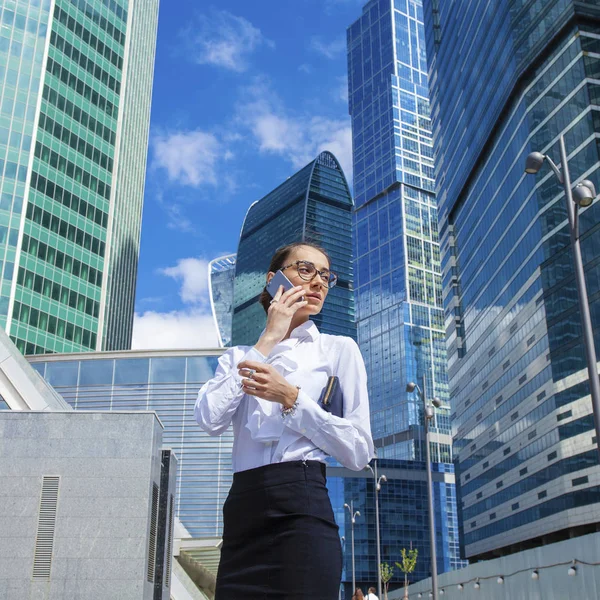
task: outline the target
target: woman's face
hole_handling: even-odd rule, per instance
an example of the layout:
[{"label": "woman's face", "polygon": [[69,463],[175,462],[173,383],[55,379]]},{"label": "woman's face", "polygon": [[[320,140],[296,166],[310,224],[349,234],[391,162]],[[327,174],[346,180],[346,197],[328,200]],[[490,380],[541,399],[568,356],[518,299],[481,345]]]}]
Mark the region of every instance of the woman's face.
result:
[{"label": "woman's face", "polygon": [[[297,266],[295,265],[296,261],[305,261],[313,264],[318,271],[330,270],[330,266],[327,257],[321,252],[309,246],[298,246],[292,250],[284,262],[284,266],[292,264],[293,266],[286,268],[283,272],[294,286],[302,286],[305,291],[305,300],[309,301],[306,306],[298,310],[296,314],[304,316],[316,315],[321,311],[323,304],[328,292],[327,282],[318,273],[311,281],[307,281],[299,276]],[[274,276],[275,272],[269,272],[267,276],[267,283]]]}]

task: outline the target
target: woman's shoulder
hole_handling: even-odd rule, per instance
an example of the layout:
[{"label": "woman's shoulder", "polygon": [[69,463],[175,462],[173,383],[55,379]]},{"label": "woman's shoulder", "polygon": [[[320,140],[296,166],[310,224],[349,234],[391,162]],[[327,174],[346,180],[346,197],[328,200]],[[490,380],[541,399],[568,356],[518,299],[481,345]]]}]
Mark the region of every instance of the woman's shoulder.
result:
[{"label": "woman's shoulder", "polygon": [[324,347],[328,350],[332,350],[340,352],[344,350],[348,350],[352,348],[358,348],[357,342],[352,338],[348,336],[328,334],[321,334],[321,338],[323,339]]}]

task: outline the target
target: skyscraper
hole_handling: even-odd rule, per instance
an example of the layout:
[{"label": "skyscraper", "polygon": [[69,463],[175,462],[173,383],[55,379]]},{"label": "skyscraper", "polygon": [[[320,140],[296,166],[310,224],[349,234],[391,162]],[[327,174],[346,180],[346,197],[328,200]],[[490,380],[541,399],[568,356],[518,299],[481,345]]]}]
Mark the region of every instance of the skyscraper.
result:
[{"label": "skyscraper", "polygon": [[[396,493],[390,490],[389,503],[408,488],[416,506],[427,506],[427,488],[423,483],[425,452],[423,403],[417,392],[408,393],[405,386],[412,381],[425,388],[428,398],[439,397],[444,403],[436,412],[430,435],[434,472],[444,473],[444,484],[435,490],[438,572],[460,567],[453,468],[451,463],[451,447],[443,306],[442,302],[431,127],[429,117],[428,81],[421,0],[372,0],[364,5],[361,17],[348,28],[349,110],[352,122],[355,203],[353,220],[358,341],[367,366],[373,436],[379,457],[391,468],[393,458],[406,474]],[[393,563],[403,547],[415,546],[419,551],[419,578],[429,573],[430,550],[427,520],[414,514],[412,524],[383,535],[382,561]],[[441,494],[447,501],[438,513]]]},{"label": "skyscraper", "polygon": [[321,245],[330,255],[333,269],[339,276],[337,285],[331,289],[322,311],[312,319],[323,333],[346,335],[355,338],[354,303],[352,288],[351,225],[352,198],[343,172],[336,158],[329,152],[322,152],[318,157],[260,200],[251,205],[245,217],[238,248],[234,288],[234,301],[232,331],[232,345],[254,344],[265,326],[266,316],[258,300],[264,287],[271,257],[278,248],[289,243],[309,239]]},{"label": "skyscraper", "polygon": [[145,172],[158,7],[158,0],[5,0],[0,11],[0,253],[0,322],[23,353],[128,348],[131,338]]},{"label": "skyscraper", "polygon": [[231,337],[233,306],[233,296],[236,260],[236,255],[233,254],[217,258],[211,261],[208,268],[210,301],[220,346],[229,346],[231,342]]},{"label": "skyscraper", "polygon": [[[359,345],[367,363],[372,413],[372,429],[380,457],[410,460],[423,460],[422,404],[416,393],[406,393],[406,384],[412,380],[422,386],[422,377],[426,376],[427,396],[448,400],[436,203],[434,195],[432,136],[429,117],[428,84],[421,2],[417,0],[373,0],[364,6],[362,16],[348,28],[349,108],[352,124],[355,198],[355,280]],[[436,414],[434,461],[450,462],[450,428],[447,408],[441,408]]]},{"label": "skyscraper", "polygon": [[[600,504],[599,469],[575,286],[563,189],[549,169],[534,177],[524,175],[525,157],[533,150],[558,158],[558,136],[564,133],[573,185],[585,178],[598,184],[600,107],[600,8],[597,2],[549,0],[543,4],[508,0],[493,3],[426,0],[426,23],[438,174],[443,280],[454,440],[462,500],[462,540],[467,558],[482,558],[508,553],[598,529]],[[600,209],[597,203],[581,214],[580,233],[596,341],[598,347],[600,272],[598,265]]]}]

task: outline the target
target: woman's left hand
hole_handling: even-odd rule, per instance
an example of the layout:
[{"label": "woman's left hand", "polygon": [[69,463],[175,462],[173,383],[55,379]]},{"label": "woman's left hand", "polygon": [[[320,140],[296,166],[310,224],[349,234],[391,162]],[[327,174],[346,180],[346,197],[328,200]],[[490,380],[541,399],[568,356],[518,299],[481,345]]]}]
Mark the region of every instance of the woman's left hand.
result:
[{"label": "woman's left hand", "polygon": [[294,405],[298,395],[298,388],[287,382],[284,377],[269,364],[262,363],[251,361],[244,361],[238,364],[239,374],[243,377],[242,384],[243,391],[248,395],[255,396],[268,401],[279,403],[288,408]]}]

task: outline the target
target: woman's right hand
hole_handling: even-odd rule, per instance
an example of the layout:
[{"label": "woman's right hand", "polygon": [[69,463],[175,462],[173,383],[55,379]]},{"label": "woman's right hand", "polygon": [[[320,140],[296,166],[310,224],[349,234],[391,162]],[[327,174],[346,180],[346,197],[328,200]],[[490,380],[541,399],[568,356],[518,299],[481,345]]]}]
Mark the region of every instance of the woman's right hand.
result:
[{"label": "woman's right hand", "polygon": [[292,320],[296,312],[308,304],[307,300],[299,300],[306,292],[302,286],[296,286],[285,292],[281,285],[273,298],[267,313],[267,321],[265,331],[255,346],[255,348],[265,356],[268,356],[275,345],[282,341],[286,336],[290,328]]}]

